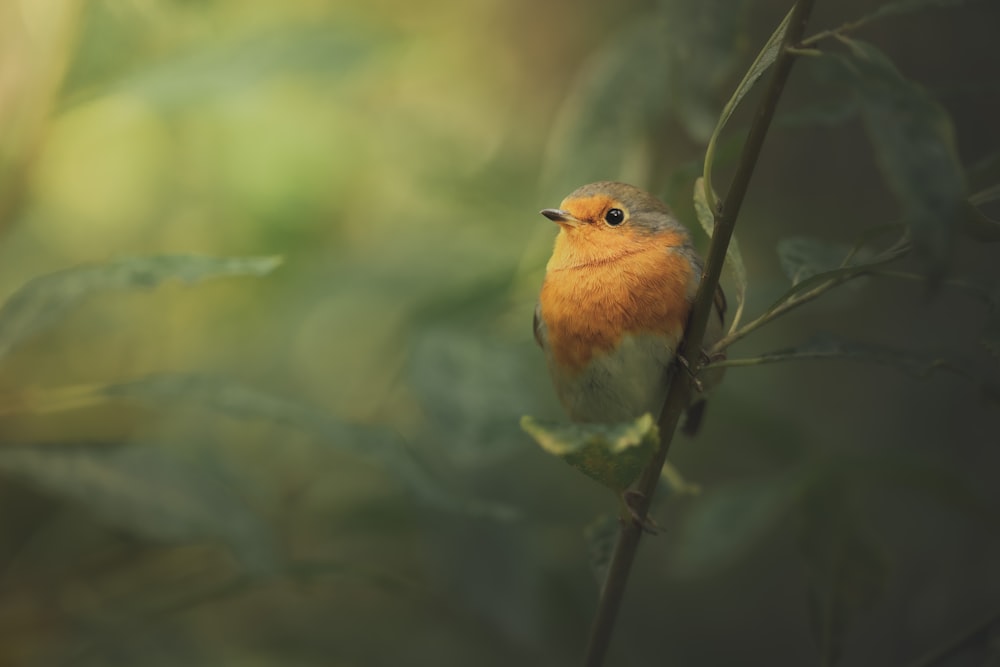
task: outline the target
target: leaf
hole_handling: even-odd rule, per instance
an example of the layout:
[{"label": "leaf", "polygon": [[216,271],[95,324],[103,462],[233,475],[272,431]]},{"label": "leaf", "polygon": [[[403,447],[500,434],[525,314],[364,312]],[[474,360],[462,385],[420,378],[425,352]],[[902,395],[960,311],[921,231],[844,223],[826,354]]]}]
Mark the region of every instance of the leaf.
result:
[{"label": "leaf", "polygon": [[129,382],[108,385],[102,389],[106,398],[123,398],[141,401],[161,410],[176,405],[189,405],[218,412],[240,420],[265,420],[308,433],[359,458],[376,464],[392,473],[417,497],[430,506],[443,510],[498,520],[512,520],[517,513],[510,507],[460,497],[449,491],[419,463],[395,434],[385,429],[346,423],[312,407],[219,377],[190,374],[163,374],[148,376]]},{"label": "leaf", "polygon": [[[836,243],[808,237],[789,237],[778,242],[777,250],[782,268],[793,285],[797,284],[814,276],[841,268],[845,265],[845,260],[852,254],[852,248],[846,244]],[[853,260],[850,265],[864,264],[871,260],[873,253],[865,248],[861,248],[854,253]]]},{"label": "leaf", "polygon": [[612,424],[577,423],[567,424],[542,424],[527,416],[522,418],[521,427],[546,451],[562,458],[573,467],[620,495],[638,478],[643,468],[649,460],[658,442],[659,434],[653,417],[648,413],[634,421]]},{"label": "leaf", "polygon": [[[731,274],[737,289],[737,304],[731,327],[734,331],[740,321],[745,303],[748,284],[747,273],[737,239],[733,234],[728,247],[726,255],[726,266]],[[710,238],[714,235],[715,216],[708,202],[708,198],[704,187],[705,183],[703,176],[695,180],[694,197],[694,207],[699,223]]]},{"label": "leaf", "polygon": [[727,82],[740,52],[732,47],[739,42],[740,32],[744,29],[746,0],[674,0],[657,4],[653,10],[609,33],[606,42],[598,47],[575,78],[557,116],[546,154],[545,179],[552,187],[569,190],[584,182],[609,178],[639,183],[648,179],[649,163],[657,159],[649,152],[665,122],[674,116],[695,140],[705,141],[717,117],[718,91]]},{"label": "leaf", "polygon": [[523,445],[517,423],[520,415],[537,408],[541,400],[550,396],[552,392],[530,391],[536,387],[548,387],[538,381],[538,358],[525,353],[524,347],[475,332],[438,327],[429,328],[416,337],[407,361],[406,373],[407,383],[417,398],[435,448],[445,457],[465,466],[486,467],[511,454],[514,446]]},{"label": "leaf", "polygon": [[607,572],[612,558],[620,526],[619,518],[610,514],[601,514],[590,524],[584,530],[584,537],[586,542],[590,565],[598,586],[602,586],[607,576]]},{"label": "leaf", "polygon": [[749,359],[734,359],[718,362],[717,367],[758,365],[770,363],[809,360],[843,360],[891,366],[917,377],[923,377],[936,370],[947,370],[966,377],[972,377],[971,373],[957,366],[953,362],[928,354],[894,347],[856,342],[843,340],[827,334],[819,334],[799,346],[790,347]]},{"label": "leaf", "polygon": [[875,20],[931,8],[948,8],[960,6],[976,0],[898,0],[894,2],[886,3],[862,18],[856,23],[865,24]]},{"label": "leaf", "polygon": [[703,175],[709,211],[715,211],[717,207],[711,176],[718,141],[724,128],[742,100],[766,71],[777,59],[789,25],[792,12],[791,10],[785,16],[759,53],[723,110],[713,132],[710,137],[706,150]]},{"label": "leaf", "polygon": [[217,258],[183,255],[162,255],[117,260],[102,264],[88,265],[59,271],[34,278],[17,290],[0,308],[0,359],[30,336],[58,322],[73,308],[86,298],[94,294],[107,291],[154,287],[172,278],[190,284],[211,278],[230,276],[263,276],[274,270],[283,261],[278,257]]},{"label": "leaf", "polygon": [[672,496],[696,496],[700,494],[702,490],[701,484],[689,481],[683,477],[679,470],[668,461],[664,465],[661,471],[658,487],[663,489],[666,493]]},{"label": "leaf", "polygon": [[798,475],[793,473],[784,476],[738,482],[712,487],[698,497],[682,520],[677,533],[673,567],[678,576],[691,578],[709,576],[732,564],[752,549],[783,520],[795,503],[800,490]]},{"label": "leaf", "polygon": [[628,171],[626,159],[641,152],[652,119],[661,119],[667,114],[668,102],[662,74],[668,67],[668,51],[663,35],[663,23],[654,15],[626,25],[609,35],[609,39],[587,60],[572,84],[558,112],[546,151],[545,180],[555,188],[568,191],[581,183],[596,180],[602,175],[623,180],[637,180]]},{"label": "leaf", "polygon": [[673,113],[690,136],[698,142],[704,142],[710,137],[719,114],[720,92],[729,82],[730,77],[739,61],[742,49],[733,47],[741,43],[747,23],[747,9],[750,4],[745,0],[672,0],[659,3],[663,23],[659,38],[665,42],[667,53],[666,83]]},{"label": "leaf", "polygon": [[858,614],[871,608],[884,591],[889,571],[889,564],[884,549],[862,525],[861,513],[855,510],[846,495],[847,479],[843,474],[821,482],[805,494],[805,501],[801,506],[799,537],[801,551],[807,568],[810,620],[824,664],[833,665],[839,660],[848,628]]},{"label": "leaf", "polygon": [[789,301],[830,281],[844,282],[889,264],[904,256],[908,251],[908,245],[897,243],[893,247],[872,256],[865,262],[855,263],[851,261],[855,255],[869,256],[866,245],[876,238],[890,231],[898,230],[901,226],[892,224],[875,227],[867,231],[854,245],[845,257],[840,268],[820,272],[808,277],[803,277],[773,303],[766,312],[771,313]]},{"label": "leaf", "polygon": [[223,485],[200,469],[171,457],[157,448],[136,445],[114,450],[85,446],[62,448],[35,445],[31,447],[0,447],[0,471],[26,480],[53,496],[84,507],[105,522],[142,538],[169,543],[220,542],[228,546],[247,568],[258,573],[274,571],[278,558],[271,536],[261,520]]},{"label": "leaf", "polygon": [[816,127],[833,127],[841,125],[851,120],[860,113],[858,101],[854,98],[848,98],[835,100],[825,101],[802,107],[790,112],[784,112],[775,116],[774,122],[776,126],[791,128]]},{"label": "leaf", "polygon": [[850,56],[835,56],[849,75],[861,103],[862,115],[880,170],[903,210],[905,220],[910,228],[917,256],[922,262],[928,277],[937,282],[945,273],[952,253],[956,232],[961,224],[967,187],[955,145],[954,130],[948,114],[920,87],[902,76],[887,57],[872,45],[857,40],[840,37],[850,50]]},{"label": "leaf", "polygon": [[996,184],[972,195],[968,199],[965,206],[963,219],[964,225],[963,230],[969,236],[981,242],[1000,242],[1000,220],[989,217],[979,208],[983,205],[1000,199],[1000,184]]},{"label": "leaf", "polygon": [[851,484],[864,484],[875,490],[881,490],[892,487],[909,491],[984,524],[989,530],[994,531],[1000,528],[1000,509],[986,497],[977,491],[975,483],[966,472],[946,461],[921,456],[909,451],[901,451],[882,454],[867,454],[855,456],[846,456],[838,462],[851,477]]}]

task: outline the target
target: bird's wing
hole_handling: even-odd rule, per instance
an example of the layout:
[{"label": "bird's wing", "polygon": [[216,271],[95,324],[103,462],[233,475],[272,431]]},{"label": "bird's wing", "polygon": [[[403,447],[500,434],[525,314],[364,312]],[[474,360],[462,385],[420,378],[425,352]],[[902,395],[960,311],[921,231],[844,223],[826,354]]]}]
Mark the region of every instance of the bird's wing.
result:
[{"label": "bird's wing", "polygon": [[534,313],[533,322],[533,331],[534,337],[538,345],[544,349],[546,335],[544,322],[541,316],[541,307],[540,303],[537,303]]}]

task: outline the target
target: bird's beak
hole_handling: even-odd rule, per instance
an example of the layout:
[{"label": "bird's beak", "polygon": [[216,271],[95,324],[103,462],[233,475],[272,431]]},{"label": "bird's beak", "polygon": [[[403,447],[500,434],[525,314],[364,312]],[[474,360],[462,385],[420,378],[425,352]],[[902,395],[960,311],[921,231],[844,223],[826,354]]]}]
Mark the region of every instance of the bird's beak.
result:
[{"label": "bird's beak", "polygon": [[566,211],[559,209],[544,209],[539,212],[547,218],[561,225],[567,225],[573,227],[577,226],[582,222]]}]

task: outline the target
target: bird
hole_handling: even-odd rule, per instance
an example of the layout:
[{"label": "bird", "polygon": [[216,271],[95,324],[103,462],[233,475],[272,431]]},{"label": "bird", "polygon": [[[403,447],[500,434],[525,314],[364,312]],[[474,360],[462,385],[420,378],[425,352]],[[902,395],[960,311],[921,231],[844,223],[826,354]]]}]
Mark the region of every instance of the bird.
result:
[{"label": "bird", "polygon": [[[631,185],[610,180],[583,185],[564,198],[557,209],[544,209],[540,213],[559,226],[534,314],[534,337],[543,350],[555,392],[572,422],[612,423],[633,420],[647,413],[659,416],[675,368],[678,350],[703,272],[703,263],[694,246],[689,231],[658,197]],[[721,370],[703,372],[694,384],[696,388],[682,430],[691,435],[698,431],[704,411],[706,391],[721,380]],[[714,293],[714,307],[703,344],[707,349],[722,337],[727,303],[721,288]]]}]

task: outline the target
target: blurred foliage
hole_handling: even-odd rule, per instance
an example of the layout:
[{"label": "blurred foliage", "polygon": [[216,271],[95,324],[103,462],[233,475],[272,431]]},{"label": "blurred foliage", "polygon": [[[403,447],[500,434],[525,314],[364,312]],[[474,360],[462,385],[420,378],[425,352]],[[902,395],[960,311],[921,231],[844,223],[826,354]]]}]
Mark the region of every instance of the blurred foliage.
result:
[{"label": "blurred foliage", "polygon": [[[198,0],[11,1],[0,4],[0,618],[0,664],[29,665],[566,665],[577,664],[597,598],[593,578],[606,568],[618,521],[607,492],[542,451],[518,427],[521,414],[535,414],[562,445],[580,440],[561,418],[528,326],[555,229],[533,213],[589,179],[619,178],[664,194],[691,229],[710,228],[712,193],[695,186],[714,127],[712,183],[722,198],[769,56],[750,66],[789,3],[668,0],[593,3]],[[989,655],[998,599],[997,383],[1000,316],[996,248],[1000,173],[1000,58],[992,44],[1000,7],[988,1],[819,2],[813,57],[802,56],[751,184],[727,287],[762,324],[729,350],[734,367],[714,397],[698,441],[678,443],[654,513],[665,536],[644,540],[613,651],[613,664],[801,664],[833,664],[944,664]],[[852,359],[876,364],[764,364],[792,358]]]}]

